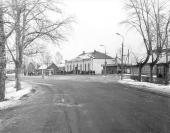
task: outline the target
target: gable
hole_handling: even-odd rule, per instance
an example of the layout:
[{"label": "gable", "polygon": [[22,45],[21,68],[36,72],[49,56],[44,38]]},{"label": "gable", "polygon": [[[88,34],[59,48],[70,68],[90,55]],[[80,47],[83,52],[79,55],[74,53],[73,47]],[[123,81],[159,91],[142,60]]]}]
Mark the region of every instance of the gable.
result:
[{"label": "gable", "polygon": [[47,68],[47,69],[51,69],[58,70],[58,67],[53,63],[48,67]]}]

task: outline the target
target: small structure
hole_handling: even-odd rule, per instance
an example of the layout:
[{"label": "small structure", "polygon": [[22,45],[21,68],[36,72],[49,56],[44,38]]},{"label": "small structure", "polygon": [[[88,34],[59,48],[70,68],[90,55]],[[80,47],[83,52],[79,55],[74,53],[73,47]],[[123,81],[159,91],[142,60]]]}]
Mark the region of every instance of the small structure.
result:
[{"label": "small structure", "polygon": [[61,64],[63,63],[57,65],[57,66],[59,70],[58,72],[60,72],[57,74],[65,74],[65,64]]},{"label": "small structure", "polygon": [[44,65],[40,66],[37,70],[37,75],[42,75],[46,74],[47,65]]},{"label": "small structure", "polygon": [[[168,73],[169,81],[170,79],[170,53],[169,55],[168,61],[166,64],[166,56],[164,55],[158,62],[156,66],[157,66],[157,73],[156,74],[158,78],[165,78],[166,74],[167,73]],[[167,69],[168,67],[168,71]]]},{"label": "small structure", "polygon": [[46,75],[56,75],[58,73],[59,69],[53,62],[51,65],[46,68]]},{"label": "small structure", "polygon": [[[150,63],[148,63],[143,66],[141,74],[144,75],[148,75],[149,77],[150,73]],[[136,75],[138,75],[139,71],[139,66],[137,65],[132,65],[131,68],[131,74]],[[153,75],[156,75],[156,66],[154,66],[153,71]]]},{"label": "small structure", "polygon": [[[115,74],[119,73],[120,70],[121,72],[121,66],[117,64],[106,64],[106,70],[106,74]],[[102,73],[104,73],[105,66],[103,63],[102,66],[103,68]]]}]

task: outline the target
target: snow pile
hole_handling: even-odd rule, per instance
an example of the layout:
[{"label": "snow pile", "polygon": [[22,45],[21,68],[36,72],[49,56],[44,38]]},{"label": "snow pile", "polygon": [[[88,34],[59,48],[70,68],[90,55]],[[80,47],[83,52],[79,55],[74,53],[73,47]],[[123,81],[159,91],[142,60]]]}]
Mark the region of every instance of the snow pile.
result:
[{"label": "snow pile", "polygon": [[5,99],[7,99],[7,101],[0,102],[0,110],[3,109],[7,109],[5,108],[16,106],[14,105],[20,104],[21,100],[20,102],[21,97],[22,97],[27,94],[31,92],[32,88],[32,86],[28,85],[30,84],[24,83],[21,84],[23,89],[22,89],[18,91],[17,92],[15,87],[14,89],[15,83],[16,82],[12,81],[8,83],[7,84],[6,86]]},{"label": "snow pile", "polygon": [[167,85],[156,84],[147,82],[140,82],[129,79],[124,79],[122,80],[117,81],[120,83],[127,84],[128,84],[139,87],[139,88],[144,87],[148,89],[149,90],[158,92],[166,94],[170,94],[170,85],[165,86]]}]

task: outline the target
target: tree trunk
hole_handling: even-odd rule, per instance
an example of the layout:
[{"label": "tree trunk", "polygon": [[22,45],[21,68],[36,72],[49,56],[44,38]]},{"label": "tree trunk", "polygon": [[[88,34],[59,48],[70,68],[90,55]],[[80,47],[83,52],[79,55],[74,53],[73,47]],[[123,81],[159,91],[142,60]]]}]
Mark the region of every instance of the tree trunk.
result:
[{"label": "tree trunk", "polygon": [[16,54],[15,69],[15,78],[16,82],[15,86],[17,91],[21,89],[20,77],[21,73],[22,59],[22,52],[21,37],[20,22],[21,16],[20,18],[21,13],[21,9],[18,7],[17,3],[15,3],[16,7],[16,12],[17,10],[16,17],[16,27],[15,25],[16,39],[15,37],[16,41]]},{"label": "tree trunk", "polygon": [[15,87],[17,91],[20,90],[21,90],[21,81],[20,83],[21,75],[21,66],[19,62],[17,61],[16,60],[15,67],[15,78],[16,84],[15,82]]},{"label": "tree trunk", "polygon": [[139,65],[139,71],[138,76],[138,80],[141,81],[141,79],[142,67],[143,66]]},{"label": "tree trunk", "polygon": [[165,70],[165,84],[168,85],[169,81],[169,63],[166,63]]},{"label": "tree trunk", "polygon": [[6,76],[5,71],[6,65],[5,56],[6,58],[5,51],[5,38],[4,27],[3,16],[3,12],[1,6],[0,8],[0,101],[3,101],[5,97],[5,84]]},{"label": "tree trunk", "polygon": [[150,81],[152,84],[153,80],[153,65],[150,65]]}]

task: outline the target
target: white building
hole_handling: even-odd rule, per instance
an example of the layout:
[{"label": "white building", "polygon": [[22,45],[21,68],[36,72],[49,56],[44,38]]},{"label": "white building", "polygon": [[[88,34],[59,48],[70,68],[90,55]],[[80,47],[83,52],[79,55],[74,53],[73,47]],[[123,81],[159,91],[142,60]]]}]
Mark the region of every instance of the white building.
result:
[{"label": "white building", "polygon": [[101,65],[105,64],[105,60],[106,58],[106,63],[109,64],[113,64],[113,58],[98,51],[94,50],[93,52],[86,53],[84,52],[75,58],[71,60],[67,61],[65,61],[65,70],[66,72],[79,73],[83,73],[81,72],[85,73],[90,72],[92,71],[96,73],[94,74],[102,74],[103,66]]}]

